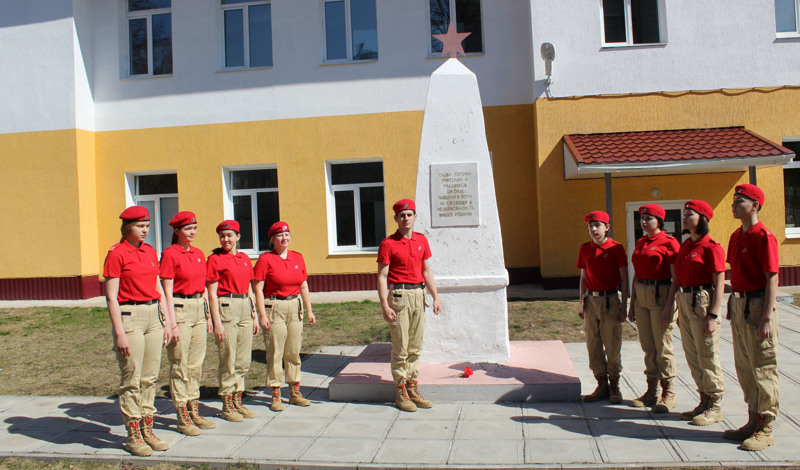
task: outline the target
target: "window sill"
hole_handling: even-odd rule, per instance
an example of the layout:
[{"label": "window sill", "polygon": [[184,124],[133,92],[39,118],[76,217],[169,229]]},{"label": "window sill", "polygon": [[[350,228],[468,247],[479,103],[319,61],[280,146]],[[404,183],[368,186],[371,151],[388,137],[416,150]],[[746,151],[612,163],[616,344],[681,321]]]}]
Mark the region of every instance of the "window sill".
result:
[{"label": "window sill", "polygon": [[787,32],[783,33],[776,33],[776,40],[787,39],[800,39],[800,32]]},{"label": "window sill", "polygon": [[639,44],[617,43],[604,44],[601,46],[601,50],[627,49],[648,48],[661,48],[665,47],[668,43],[649,43]]},{"label": "window sill", "polygon": [[272,70],[272,66],[270,64],[269,66],[257,67],[232,67],[217,69],[217,73],[240,72],[247,72],[251,70]]},{"label": "window sill", "polygon": [[346,65],[367,63],[372,64],[378,63],[378,59],[370,59],[368,60],[344,60],[324,61],[319,65],[323,66],[327,66]]},{"label": "window sill", "polygon": [[[442,56],[440,52],[430,53],[430,51],[426,58],[429,59],[448,59],[449,57],[448,55]],[[487,55],[482,51],[480,52],[472,52],[466,53],[466,57],[478,57]],[[457,58],[460,54],[456,54]]]},{"label": "window sill", "polygon": [[800,239],[800,227],[786,227],[785,230],[785,237],[788,239]]},{"label": "window sill", "polygon": [[173,74],[167,74],[153,75],[149,74],[145,75],[144,74],[140,75],[132,75],[124,76],[120,79],[124,80],[128,80],[132,81],[135,80],[148,79],[171,78],[175,75]]}]

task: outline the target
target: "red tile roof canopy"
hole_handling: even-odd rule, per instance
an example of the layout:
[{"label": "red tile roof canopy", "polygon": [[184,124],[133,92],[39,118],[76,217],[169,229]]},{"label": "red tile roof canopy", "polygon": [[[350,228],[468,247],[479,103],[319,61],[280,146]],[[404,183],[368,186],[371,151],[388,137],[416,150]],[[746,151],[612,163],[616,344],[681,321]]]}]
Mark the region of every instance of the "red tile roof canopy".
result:
[{"label": "red tile roof canopy", "polygon": [[565,175],[566,179],[597,176],[606,173],[622,173],[626,176],[653,174],[690,173],[745,170],[751,165],[782,165],[789,162],[795,156],[792,151],[742,127],[693,129],[591,134],[573,134],[564,136]]}]

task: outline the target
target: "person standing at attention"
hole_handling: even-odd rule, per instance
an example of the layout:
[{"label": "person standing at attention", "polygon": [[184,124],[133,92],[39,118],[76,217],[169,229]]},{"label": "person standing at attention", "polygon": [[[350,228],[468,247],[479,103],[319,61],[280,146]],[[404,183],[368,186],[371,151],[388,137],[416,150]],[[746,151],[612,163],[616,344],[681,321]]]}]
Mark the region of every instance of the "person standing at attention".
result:
[{"label": "person standing at attention", "polygon": [[723,435],[725,439],[742,441],[742,449],[749,451],[759,451],[774,444],[773,426],[779,410],[779,383],[777,366],[778,322],[776,307],[776,294],[778,286],[779,257],[776,237],[759,220],[759,212],[763,207],[765,198],[762,190],[751,183],[735,186],[732,210],[734,218],[741,221],[741,227],[730,236],[727,259],[731,268],[731,286],[733,291],[728,303],[728,318],[731,322],[736,372],[748,407],[748,423],[736,430],[726,430]]},{"label": "person standing at attention", "polygon": [[377,287],[384,320],[389,323],[392,342],[391,370],[396,389],[396,405],[401,411],[413,412],[420,408],[430,408],[434,405],[421,395],[418,388],[419,358],[422,349],[425,320],[426,286],[433,299],[433,312],[437,315],[442,311],[432,269],[429,263],[431,253],[427,238],[413,230],[417,215],[414,200],[403,199],[393,204],[394,218],[398,227],[396,232],[382,241],[378,251],[378,278]]},{"label": "person standing at attention", "polygon": [[[676,371],[672,340],[672,336],[675,319],[674,297],[668,295],[672,281],[675,277],[675,262],[680,245],[678,241],[663,230],[666,211],[659,204],[648,204],[639,208],[640,223],[645,235],[638,240],[630,259],[635,271],[630,302],[629,319],[637,324],[640,344],[644,353],[645,370],[647,389],[641,397],[632,400],[631,405],[635,407],[654,406],[653,411],[659,413],[669,412],[675,405],[675,396],[673,387]],[[661,386],[661,395],[657,393],[659,381]]]},{"label": "person standing at attention", "polygon": [[622,245],[608,237],[610,226],[610,217],[606,212],[594,211],[584,216],[591,241],[584,243],[580,248],[577,266],[581,271],[579,290],[580,299],[578,316],[584,320],[584,328],[590,367],[597,381],[597,387],[592,393],[584,397],[584,402],[594,402],[606,398],[612,403],[622,403],[622,396],[619,387],[619,380],[622,369],[621,358],[621,347],[622,325],[626,318],[628,292],[627,255]]}]

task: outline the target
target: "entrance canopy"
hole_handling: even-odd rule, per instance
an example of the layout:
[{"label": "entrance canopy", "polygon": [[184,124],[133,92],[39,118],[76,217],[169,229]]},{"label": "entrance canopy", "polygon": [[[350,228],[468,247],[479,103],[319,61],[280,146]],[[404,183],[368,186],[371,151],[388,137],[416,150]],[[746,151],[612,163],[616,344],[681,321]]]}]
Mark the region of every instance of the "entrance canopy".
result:
[{"label": "entrance canopy", "polygon": [[564,136],[564,165],[565,179],[598,178],[608,174],[615,176],[639,176],[665,174],[703,173],[747,171],[753,166],[783,165],[790,162],[796,156],[792,151],[742,127],[719,128],[649,131],[591,134],[572,134]]}]

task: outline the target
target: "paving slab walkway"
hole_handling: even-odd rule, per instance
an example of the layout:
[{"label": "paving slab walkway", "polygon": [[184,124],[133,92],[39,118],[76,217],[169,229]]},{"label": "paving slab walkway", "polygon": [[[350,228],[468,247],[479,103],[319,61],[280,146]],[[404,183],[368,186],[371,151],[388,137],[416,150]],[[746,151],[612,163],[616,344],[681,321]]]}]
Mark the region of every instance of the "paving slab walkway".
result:
[{"label": "paving slab walkway", "polygon": [[[746,407],[735,375],[729,322],[722,321],[721,357],[727,390],[723,402],[724,422],[699,428],[679,419],[679,411],[694,408],[697,398],[676,330],[675,346],[678,363],[677,410],[667,415],[629,407],[630,399],[644,392],[643,355],[637,342],[623,343],[623,404],[567,402],[478,404],[470,403],[437,403],[433,409],[403,414],[387,403],[345,403],[328,401],[327,384],[362,348],[349,346],[324,347],[304,360],[304,390],[314,402],[309,408],[290,406],[278,413],[269,411],[267,390],[258,389],[245,402],[258,416],[238,424],[212,417],[219,427],[192,438],[176,433],[174,413],[170,400],[157,399],[156,430],[171,448],[146,459],[132,457],[121,448],[125,433],[115,399],[87,397],[0,396],[0,456],[19,456],[39,459],[72,458],[145,464],[168,461],[190,464],[204,462],[219,466],[241,460],[256,463],[266,468],[522,468],[541,467],[572,468],[606,466],[694,466],[703,465],[764,466],[800,464],[800,308],[780,303],[779,362],[782,410],[776,426],[776,445],[761,452],[746,452],[720,437],[723,430],[740,427],[746,420]],[[583,343],[566,344],[581,379],[583,393],[590,393],[594,385]],[[215,416],[221,407],[217,401],[204,400],[201,405],[204,416]]]}]

